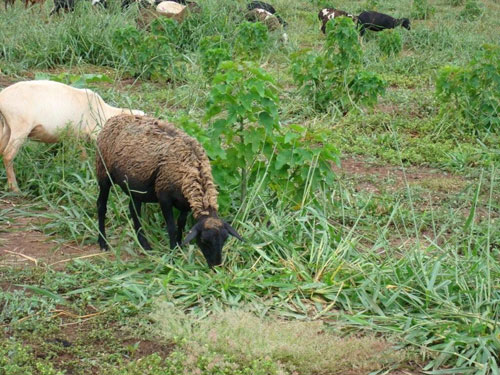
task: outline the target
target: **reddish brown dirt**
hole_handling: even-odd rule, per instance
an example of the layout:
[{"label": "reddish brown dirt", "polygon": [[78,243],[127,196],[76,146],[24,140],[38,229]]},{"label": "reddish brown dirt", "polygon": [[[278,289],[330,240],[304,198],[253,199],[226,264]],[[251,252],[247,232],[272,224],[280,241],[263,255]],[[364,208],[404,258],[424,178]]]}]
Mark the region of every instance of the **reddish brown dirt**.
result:
[{"label": "reddish brown dirt", "polygon": [[175,347],[175,344],[166,344],[156,341],[147,340],[143,340],[138,338],[131,338],[123,341],[122,345],[130,350],[132,354],[132,358],[137,359],[145,357],[155,353],[164,359],[172,352]]},{"label": "reddish brown dirt", "polygon": [[62,269],[74,259],[83,257],[88,258],[93,257],[108,256],[108,253],[101,252],[97,246],[85,246],[81,247],[76,244],[68,243],[61,243],[54,238],[46,235],[36,229],[36,225],[41,223],[41,218],[26,216],[22,216],[16,212],[16,207],[23,204],[18,200],[12,200],[0,199],[0,211],[4,211],[8,221],[0,221],[0,266],[24,267],[29,266],[42,267],[49,266],[55,269]]},{"label": "reddish brown dirt", "polygon": [[0,72],[0,90],[16,82],[17,81],[13,79],[5,76],[1,75],[1,70]]},{"label": "reddish brown dirt", "polygon": [[435,169],[424,167],[413,167],[405,168],[388,165],[379,165],[375,163],[371,163],[361,159],[352,157],[341,160],[341,167],[334,166],[335,173],[339,176],[350,178],[357,178],[361,180],[357,182],[355,189],[358,191],[366,191],[374,193],[380,193],[380,185],[387,185],[388,190],[397,190],[402,189],[409,185],[423,184],[437,182],[436,186],[439,190],[439,181],[442,181],[446,187],[445,191],[449,192],[450,187],[455,190],[465,186],[466,180],[458,176],[445,173]]}]

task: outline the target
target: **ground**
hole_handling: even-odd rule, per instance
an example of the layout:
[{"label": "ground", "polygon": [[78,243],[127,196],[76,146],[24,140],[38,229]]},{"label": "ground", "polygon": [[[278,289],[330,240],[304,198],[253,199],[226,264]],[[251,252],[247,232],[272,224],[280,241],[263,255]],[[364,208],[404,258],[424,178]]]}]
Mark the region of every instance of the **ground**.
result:
[{"label": "ground", "polygon": [[[8,193],[4,168],[0,166],[0,375],[109,374],[289,375],[462,373],[497,374],[500,308],[500,201],[498,129],[479,126],[479,119],[468,119],[457,102],[445,102],[437,93],[437,79],[442,69],[466,68],[486,44],[497,45],[500,26],[497,1],[413,0],[362,1],[272,0],[288,23],[289,44],[282,44],[279,33],[270,33],[267,40],[242,34],[244,1],[202,0],[204,12],[179,26],[166,24],[167,34],[134,33],[144,25],[136,10],[98,10],[83,1],[74,12],[49,18],[51,4],[45,3],[39,12],[25,11],[21,3],[0,14],[0,89],[20,80],[44,78],[93,89],[114,106],[141,108],[149,114],[172,122],[200,140],[211,156],[213,172],[226,177],[218,181],[220,215],[243,235],[245,242],[229,239],[224,248],[224,265],[210,270],[195,243],[170,251],[160,209],[152,204],[143,209],[143,227],[154,251],[146,252],[139,247],[128,214],[128,199],[121,191],[111,191],[106,227],[112,250],[103,253],[97,246],[95,156],[94,142],[65,136],[54,146],[27,141],[14,162],[22,195]],[[212,139],[215,118],[209,119],[207,107],[218,81],[204,67],[220,50],[201,51],[200,43],[208,34],[222,50],[227,43],[232,61],[250,59],[273,78],[274,86],[279,131],[288,136],[297,124],[304,129],[299,150],[335,149],[328,163],[335,175],[307,190],[312,180],[280,180],[272,165],[249,185],[247,199],[241,200],[237,181],[241,170],[228,162],[225,175],[213,146],[227,140],[222,136]],[[384,55],[380,33],[368,33],[362,40],[355,35],[350,48],[359,43],[363,55],[357,69],[374,73],[388,85],[373,106],[360,104],[318,109],[290,72],[296,53],[308,48],[315,53],[323,52],[327,38],[319,32],[317,10],[328,5],[354,13],[370,8],[412,20],[412,31],[395,29],[403,44],[400,54]],[[497,92],[485,83],[480,91],[497,101]],[[294,187],[304,195],[289,197],[281,184]],[[495,60],[481,71],[499,77]],[[249,156],[256,163],[263,160],[261,148]],[[248,51],[257,39],[261,51],[254,56]],[[497,125],[498,111],[486,119]],[[261,104],[243,106],[247,114]],[[473,17],[473,5],[478,5],[479,15]],[[476,117],[491,109],[485,105]]]}]

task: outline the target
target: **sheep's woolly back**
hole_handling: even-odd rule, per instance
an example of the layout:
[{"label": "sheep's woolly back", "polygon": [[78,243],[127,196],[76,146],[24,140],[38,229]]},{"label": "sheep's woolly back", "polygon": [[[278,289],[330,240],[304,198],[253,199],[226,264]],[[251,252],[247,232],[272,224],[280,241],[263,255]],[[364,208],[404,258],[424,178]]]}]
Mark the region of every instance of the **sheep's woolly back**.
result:
[{"label": "sheep's woolly back", "polygon": [[170,123],[149,117],[128,115],[119,115],[108,120],[98,137],[97,174],[99,179],[106,177],[107,169],[115,179],[115,175],[125,176],[131,185],[135,182],[140,181],[144,184],[154,184],[157,195],[163,192],[171,193],[176,191],[180,192],[188,202],[195,218],[209,215],[218,210],[217,199],[217,190],[213,181],[210,163],[205,151],[197,141]]}]

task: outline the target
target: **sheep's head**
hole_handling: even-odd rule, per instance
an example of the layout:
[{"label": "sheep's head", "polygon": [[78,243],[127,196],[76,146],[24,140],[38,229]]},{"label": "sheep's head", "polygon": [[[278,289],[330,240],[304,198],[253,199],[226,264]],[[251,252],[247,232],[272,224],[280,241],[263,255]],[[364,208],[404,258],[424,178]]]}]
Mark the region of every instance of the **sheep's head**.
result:
[{"label": "sheep's head", "polygon": [[186,244],[195,238],[207,262],[210,267],[216,266],[222,264],[222,249],[229,235],[231,235],[242,241],[243,241],[242,237],[237,233],[235,229],[221,219],[216,217],[203,217],[198,221],[187,235],[182,245]]},{"label": "sheep's head", "polygon": [[410,20],[407,18],[403,18],[399,21],[401,21],[401,26],[407,29],[408,30],[410,30],[411,26],[410,28]]}]

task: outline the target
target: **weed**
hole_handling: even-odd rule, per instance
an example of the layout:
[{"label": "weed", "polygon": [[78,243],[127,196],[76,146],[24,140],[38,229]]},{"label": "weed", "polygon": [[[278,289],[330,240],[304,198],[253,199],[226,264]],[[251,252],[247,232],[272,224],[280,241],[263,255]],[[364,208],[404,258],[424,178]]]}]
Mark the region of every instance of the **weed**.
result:
[{"label": "weed", "polygon": [[238,53],[251,59],[252,57],[259,58],[262,54],[264,49],[267,45],[269,40],[267,27],[263,24],[259,22],[244,22],[238,27],[236,42],[236,49]]},{"label": "weed", "polygon": [[2,340],[0,343],[0,375],[61,375],[64,373],[54,369],[50,362],[38,359],[31,351],[21,344],[10,340]]},{"label": "weed", "polygon": [[304,50],[294,53],[291,71],[303,97],[311,101],[316,109],[325,111],[333,105],[339,111],[344,114],[361,103],[369,105],[376,103],[378,96],[383,94],[385,90],[385,83],[377,74],[361,70],[362,53],[355,28],[352,19],[345,17],[341,17],[327,23],[327,41],[322,53],[318,54]]},{"label": "weed", "polygon": [[434,12],[435,14],[435,8],[430,5],[428,1],[429,0],[413,0],[412,11],[412,18],[417,19],[428,19]]},{"label": "weed", "polygon": [[153,31],[149,34],[132,27],[117,30],[113,37],[113,44],[117,50],[121,52],[123,65],[129,73],[135,76],[160,81],[174,81],[180,79],[182,75],[182,67],[180,64],[180,57],[170,43],[170,36],[165,36],[164,32],[169,31],[158,25],[171,25],[174,21],[166,22],[158,18],[153,23],[152,27]]},{"label": "weed", "polygon": [[500,106],[500,57],[500,47],[491,45],[484,45],[482,49],[466,67],[458,67],[448,66],[441,69],[436,80],[436,94],[439,100],[447,106],[447,110],[460,114],[470,128],[479,129],[483,128],[496,130],[500,124],[499,116]]},{"label": "weed", "polygon": [[[214,161],[214,177],[228,194],[232,186],[240,186],[240,195],[241,203],[246,199],[248,186],[254,185],[263,175],[267,175],[267,182],[280,197],[293,194],[292,198],[297,203],[307,188],[305,183],[312,172],[311,187],[314,192],[324,180],[332,181],[331,167],[329,163],[337,161],[337,151],[331,146],[318,147],[313,143],[321,141],[321,136],[314,136],[306,128],[298,126],[290,126],[285,133],[279,125],[278,104],[278,95],[274,80],[268,73],[249,62],[236,62],[226,61],[221,64],[219,72],[214,79],[210,97],[207,106],[206,119],[217,119],[213,122],[211,136],[223,140],[216,149],[209,147],[211,157]],[[223,118],[215,118],[222,113],[226,114]]]},{"label": "weed", "polygon": [[401,37],[398,31],[394,29],[387,29],[379,33],[378,45],[380,49],[386,56],[397,55],[401,52],[402,48],[402,44]]},{"label": "weed", "polygon": [[[162,302],[153,316],[163,336],[171,340],[175,340],[183,347],[187,347],[189,352],[199,357],[207,347],[209,351],[220,353],[241,363],[277,363],[287,374],[300,373],[328,374],[346,372],[356,367],[357,371],[372,371],[400,361],[404,358],[404,352],[395,352],[387,342],[371,337],[356,338],[352,337],[340,337],[331,333],[325,325],[320,322],[287,321],[270,318],[263,320],[250,313],[239,310],[222,311],[199,322],[193,316],[187,315]],[[276,373],[277,368],[271,373]]]},{"label": "weed", "polygon": [[480,17],[481,16],[483,12],[481,8],[476,0],[467,0],[463,9],[460,14],[460,17],[465,20],[473,21]]}]

